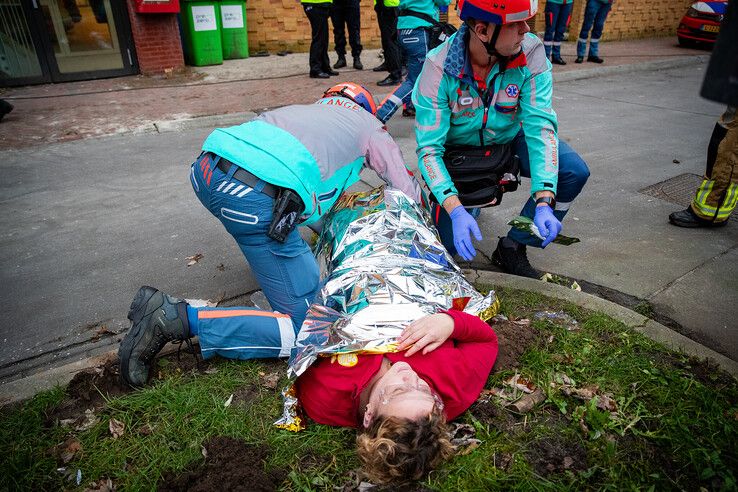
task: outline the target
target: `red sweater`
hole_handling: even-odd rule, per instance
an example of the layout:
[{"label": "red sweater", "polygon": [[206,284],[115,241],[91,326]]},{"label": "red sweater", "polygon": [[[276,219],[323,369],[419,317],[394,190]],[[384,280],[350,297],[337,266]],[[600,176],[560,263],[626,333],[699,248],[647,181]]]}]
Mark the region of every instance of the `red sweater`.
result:
[{"label": "red sweater", "polygon": [[476,400],[485,384],[498,352],[497,337],[489,325],[477,317],[458,311],[446,311],[454,320],[454,331],[446,342],[427,355],[419,352],[407,358],[403,353],[344,355],[321,358],[304,372],[296,382],[297,397],[308,416],[320,424],[339,426],[359,427],[359,400],[361,392],[380,368],[383,356],[392,362],[405,361],[442,399],[446,416],[449,421],[459,416]]}]

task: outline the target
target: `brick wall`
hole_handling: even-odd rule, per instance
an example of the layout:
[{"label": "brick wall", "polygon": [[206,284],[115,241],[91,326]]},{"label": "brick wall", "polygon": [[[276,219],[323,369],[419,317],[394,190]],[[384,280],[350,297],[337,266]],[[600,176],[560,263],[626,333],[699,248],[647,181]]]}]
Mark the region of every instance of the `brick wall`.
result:
[{"label": "brick wall", "polygon": [[[676,35],[676,31],[679,21],[693,2],[693,0],[615,0],[604,27],[602,40],[617,40],[650,37],[656,37]],[[576,40],[579,34],[585,10],[586,0],[574,0],[574,4],[569,31],[569,40]],[[543,13],[545,6],[545,0],[539,0],[539,12],[530,27],[542,33],[546,27]]]},{"label": "brick wall", "polygon": [[[308,51],[310,43],[310,25],[298,0],[247,0],[247,16],[250,51],[268,50],[272,52],[281,50]],[[614,40],[654,36],[665,36],[674,35],[679,21],[694,0],[615,0],[612,10],[605,25],[603,40]],[[373,0],[361,0],[361,43],[367,48],[378,48],[380,44],[379,32],[373,7]],[[570,39],[574,39],[579,35],[586,0],[575,0],[570,27]],[[543,31],[544,27],[543,10],[545,6],[545,0],[539,0],[539,13],[531,24],[533,30]],[[452,0],[449,12],[450,22],[457,27],[460,23],[453,7],[456,2]],[[333,49],[331,32],[331,43],[329,50]]]},{"label": "brick wall", "polygon": [[184,68],[184,61],[177,18],[177,14],[137,14],[134,9],[134,0],[127,0],[130,21],[140,72],[147,75],[161,73],[168,69],[178,70]]}]

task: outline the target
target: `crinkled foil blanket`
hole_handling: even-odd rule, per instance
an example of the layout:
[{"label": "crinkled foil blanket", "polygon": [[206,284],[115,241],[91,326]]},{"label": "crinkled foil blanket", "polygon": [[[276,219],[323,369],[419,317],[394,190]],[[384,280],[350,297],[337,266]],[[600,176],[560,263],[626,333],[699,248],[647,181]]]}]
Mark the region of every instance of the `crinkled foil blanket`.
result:
[{"label": "crinkled foil blanket", "polygon": [[[341,353],[384,353],[396,351],[396,339],[407,324],[426,315],[453,308],[488,319],[496,314],[499,303],[493,291],[484,296],[465,280],[458,266],[440,242],[427,211],[398,190],[381,187],[366,192],[343,194],[327,217],[315,250],[327,274],[323,288],[310,308],[299,333],[288,363],[288,375],[294,380],[320,357]],[[283,416],[274,424],[278,427],[296,431],[304,428],[293,386],[282,391],[285,402]]]}]

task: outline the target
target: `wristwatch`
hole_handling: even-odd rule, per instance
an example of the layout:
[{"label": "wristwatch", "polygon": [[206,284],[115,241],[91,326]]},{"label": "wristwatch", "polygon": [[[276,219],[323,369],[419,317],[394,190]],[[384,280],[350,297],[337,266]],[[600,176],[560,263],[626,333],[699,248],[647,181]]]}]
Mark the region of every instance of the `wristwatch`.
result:
[{"label": "wristwatch", "polygon": [[554,197],[548,196],[543,196],[545,197],[540,197],[535,200],[536,206],[539,204],[544,203],[546,204],[553,209],[555,208],[556,201]]}]

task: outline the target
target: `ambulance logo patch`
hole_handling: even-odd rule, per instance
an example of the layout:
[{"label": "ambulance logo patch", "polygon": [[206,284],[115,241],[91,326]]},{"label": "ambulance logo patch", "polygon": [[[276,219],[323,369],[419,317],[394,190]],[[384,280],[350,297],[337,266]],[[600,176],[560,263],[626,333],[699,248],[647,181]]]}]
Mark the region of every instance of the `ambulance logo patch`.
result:
[{"label": "ambulance logo patch", "polygon": [[518,97],[519,93],[519,89],[517,85],[515,84],[510,84],[506,87],[505,92],[509,97],[514,98]]}]

